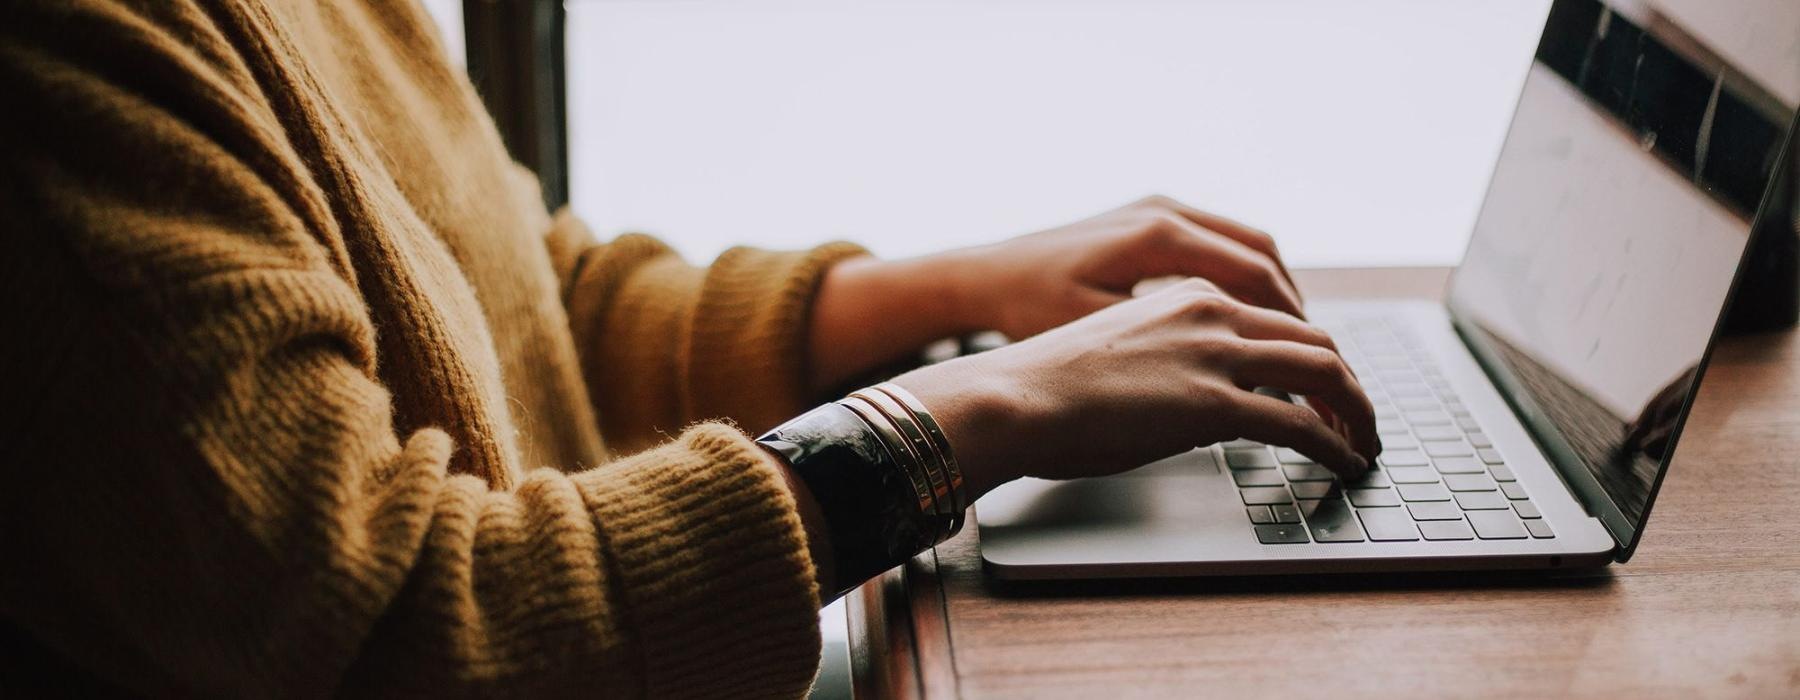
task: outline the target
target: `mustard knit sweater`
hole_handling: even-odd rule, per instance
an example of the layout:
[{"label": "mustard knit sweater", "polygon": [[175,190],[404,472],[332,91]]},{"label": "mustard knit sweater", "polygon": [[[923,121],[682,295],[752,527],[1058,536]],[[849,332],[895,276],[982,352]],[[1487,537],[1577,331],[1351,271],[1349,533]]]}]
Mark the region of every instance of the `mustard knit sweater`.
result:
[{"label": "mustard knit sweater", "polygon": [[450,67],[428,16],[411,0],[11,0],[0,4],[0,208],[6,244],[1,255],[0,458],[0,627],[17,648],[0,655],[4,683],[77,682],[161,695],[248,697],[346,695],[800,696],[816,670],[818,593],[795,507],[770,459],[725,419],[754,432],[803,409],[804,340],[810,301],[824,269],[857,249],[837,244],[799,255],[733,249],[707,268],[688,266],[655,240],[635,235],[600,244],[574,219],[545,212],[534,179],[510,161],[465,77]]}]

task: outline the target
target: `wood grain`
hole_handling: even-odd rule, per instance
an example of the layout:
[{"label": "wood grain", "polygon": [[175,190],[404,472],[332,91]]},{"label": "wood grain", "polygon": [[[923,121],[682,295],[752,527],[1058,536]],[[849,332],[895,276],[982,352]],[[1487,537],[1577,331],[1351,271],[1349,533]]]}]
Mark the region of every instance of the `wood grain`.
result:
[{"label": "wood grain", "polygon": [[[886,622],[920,630],[947,623],[947,635],[921,635],[905,653],[918,668],[912,688],[928,697],[1800,697],[1800,519],[1794,516],[1800,485],[1800,339],[1789,332],[1727,339],[1718,350],[1635,559],[1623,566],[1551,577],[1524,574],[1375,576],[1065,583],[1003,586],[982,575],[975,527],[938,548],[931,568],[915,562],[882,584],[908,587],[905,608],[888,607]],[[1365,296],[1437,297],[1446,278],[1443,270],[1306,270],[1297,276],[1310,298]],[[858,681],[859,697],[884,697],[896,689]],[[955,681],[919,684],[917,678],[946,676]]]}]

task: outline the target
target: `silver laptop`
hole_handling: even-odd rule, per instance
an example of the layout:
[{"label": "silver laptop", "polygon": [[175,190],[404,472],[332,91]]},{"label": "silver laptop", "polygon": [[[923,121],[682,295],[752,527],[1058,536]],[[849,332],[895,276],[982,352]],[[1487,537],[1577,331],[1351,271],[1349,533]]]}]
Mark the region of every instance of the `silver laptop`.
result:
[{"label": "silver laptop", "polygon": [[982,555],[991,574],[1006,579],[1592,567],[1629,559],[1639,539],[1753,236],[1795,234],[1784,159],[1800,99],[1800,3],[1722,3],[1705,0],[1555,0],[1463,263],[1454,273],[1445,304],[1371,301],[1311,305],[1308,316],[1334,336],[1377,408],[1384,453],[1368,476],[1347,484],[1295,452],[1246,441],[1206,446],[1117,477],[1065,482],[1023,480],[986,495],[977,508]]}]

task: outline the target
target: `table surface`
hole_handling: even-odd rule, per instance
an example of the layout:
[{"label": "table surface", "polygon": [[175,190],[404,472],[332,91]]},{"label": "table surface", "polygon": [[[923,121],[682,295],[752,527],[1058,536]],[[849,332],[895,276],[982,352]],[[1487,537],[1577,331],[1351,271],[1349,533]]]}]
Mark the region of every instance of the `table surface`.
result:
[{"label": "table surface", "polygon": [[[1000,697],[1207,696],[1594,697],[1800,697],[1800,519],[1789,517],[1800,496],[1800,348],[1792,331],[1726,339],[1714,357],[1640,547],[1629,564],[1554,575],[1511,574],[1085,582],[1004,587],[983,575],[976,527],[851,594],[847,603],[858,697]],[[1310,298],[1439,297],[1447,272],[1441,269],[1301,271],[1298,281]]]}]

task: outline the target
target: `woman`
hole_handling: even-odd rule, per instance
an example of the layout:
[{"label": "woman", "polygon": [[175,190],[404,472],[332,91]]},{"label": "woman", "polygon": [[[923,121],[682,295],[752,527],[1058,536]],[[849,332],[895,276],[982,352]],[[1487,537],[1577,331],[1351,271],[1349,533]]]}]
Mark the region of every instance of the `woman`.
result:
[{"label": "woman", "polygon": [[[29,0],[0,8],[2,206],[8,222],[6,392],[3,606],[12,683],[56,682],[158,695],[489,695],[799,696],[807,689],[818,656],[817,607],[837,592],[945,536],[967,502],[1011,478],[1105,475],[1204,443],[1243,436],[1291,446],[1344,473],[1362,470],[1377,449],[1369,403],[1325,336],[1300,320],[1300,301],[1266,235],[1164,199],[1150,199],[1058,230],[919,260],[883,263],[846,244],[786,255],[738,248],[699,268],[642,235],[599,243],[575,219],[543,211],[534,180],[509,160],[464,77],[451,68],[421,8],[360,0]],[[885,394],[807,412],[847,432],[756,434],[835,397],[828,389],[941,338],[983,327],[1027,341],[901,375]],[[1175,274],[1200,278],[1142,298],[1127,300],[1138,280]],[[1248,392],[1264,385],[1310,396],[1316,411]],[[898,483],[930,477],[913,510],[895,507]]]}]

